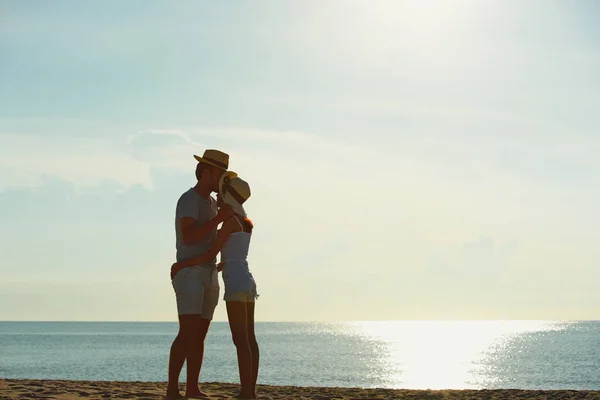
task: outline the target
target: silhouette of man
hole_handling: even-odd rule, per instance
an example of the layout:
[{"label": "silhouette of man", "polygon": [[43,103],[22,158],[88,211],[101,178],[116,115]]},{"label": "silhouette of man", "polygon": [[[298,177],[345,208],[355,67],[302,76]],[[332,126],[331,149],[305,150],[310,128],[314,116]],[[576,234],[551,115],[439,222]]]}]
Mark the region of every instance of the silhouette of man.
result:
[{"label": "silhouette of man", "polygon": [[[186,397],[209,397],[199,389],[199,378],[204,352],[204,343],[218,300],[220,291],[215,257],[211,262],[182,269],[172,277],[172,284],[175,292],[179,319],[179,332],[171,347],[169,363],[167,395],[168,400],[180,398],[178,383],[180,373],[184,363],[187,359]],[[229,156],[221,151],[209,149],[205,151],[202,157],[194,155],[198,163],[196,169],[196,185],[181,195],[177,204],[175,221],[177,261],[189,259],[207,252],[216,236],[217,226],[232,215],[231,207],[223,207],[217,212],[216,200],[211,196],[211,192],[217,192],[221,176],[227,171],[229,164]]]}]

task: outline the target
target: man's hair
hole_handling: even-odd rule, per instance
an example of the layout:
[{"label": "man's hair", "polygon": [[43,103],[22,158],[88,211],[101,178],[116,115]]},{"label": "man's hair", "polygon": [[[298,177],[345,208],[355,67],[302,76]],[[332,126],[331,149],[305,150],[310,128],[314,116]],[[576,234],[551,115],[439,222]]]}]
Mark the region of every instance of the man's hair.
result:
[{"label": "man's hair", "polygon": [[208,167],[206,164],[199,162],[197,165],[195,173],[198,182],[199,181],[200,181],[202,177],[204,170],[208,168]]}]

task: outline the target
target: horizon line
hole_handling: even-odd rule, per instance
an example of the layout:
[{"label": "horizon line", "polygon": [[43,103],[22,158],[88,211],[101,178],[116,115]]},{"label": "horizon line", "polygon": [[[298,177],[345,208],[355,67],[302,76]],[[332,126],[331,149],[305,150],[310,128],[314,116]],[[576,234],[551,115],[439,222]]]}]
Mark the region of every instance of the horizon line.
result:
[{"label": "horizon line", "polygon": [[[291,320],[274,320],[254,321],[257,323],[355,323],[378,322],[518,322],[516,321],[525,322],[600,322],[600,319],[526,319],[522,318],[512,319],[464,319],[445,319],[399,319],[365,320],[299,320],[295,321]],[[178,320],[153,320],[155,321],[147,320],[0,320],[0,323],[178,323]],[[229,320],[214,320],[210,322],[220,322],[227,323]]]}]

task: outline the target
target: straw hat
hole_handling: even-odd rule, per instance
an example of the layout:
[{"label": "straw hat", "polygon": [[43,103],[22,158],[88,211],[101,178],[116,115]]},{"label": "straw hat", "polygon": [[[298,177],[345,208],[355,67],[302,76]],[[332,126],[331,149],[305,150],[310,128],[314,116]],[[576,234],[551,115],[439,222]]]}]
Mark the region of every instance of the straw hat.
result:
[{"label": "straw hat", "polygon": [[243,203],[252,195],[248,183],[240,178],[236,176],[229,179],[224,183],[220,191],[220,193],[225,203],[231,206],[234,212],[244,217],[247,215],[243,206]]},{"label": "straw hat", "polygon": [[223,192],[223,185],[227,184],[231,179],[237,177],[238,175],[236,172],[232,171],[227,171],[222,174],[222,175],[219,181],[218,190],[219,194]]},{"label": "straw hat", "polygon": [[203,163],[211,165],[224,170],[227,170],[229,166],[229,155],[225,153],[218,150],[212,149],[206,149],[202,157],[195,155],[193,156],[199,163]]}]

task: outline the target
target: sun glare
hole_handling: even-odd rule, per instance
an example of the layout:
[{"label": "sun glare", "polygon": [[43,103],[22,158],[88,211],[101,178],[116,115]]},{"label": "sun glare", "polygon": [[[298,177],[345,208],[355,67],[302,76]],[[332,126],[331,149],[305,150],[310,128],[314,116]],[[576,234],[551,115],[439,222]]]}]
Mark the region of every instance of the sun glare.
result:
[{"label": "sun glare", "polygon": [[480,363],[493,346],[501,346],[506,341],[518,335],[534,331],[541,331],[555,328],[552,323],[540,321],[435,321],[408,322],[386,321],[388,322],[374,322],[356,323],[354,327],[366,337],[384,344],[382,348],[381,361],[387,365],[387,374],[386,381],[389,387],[401,387],[419,389],[437,389],[454,388],[475,389],[483,387]]}]

